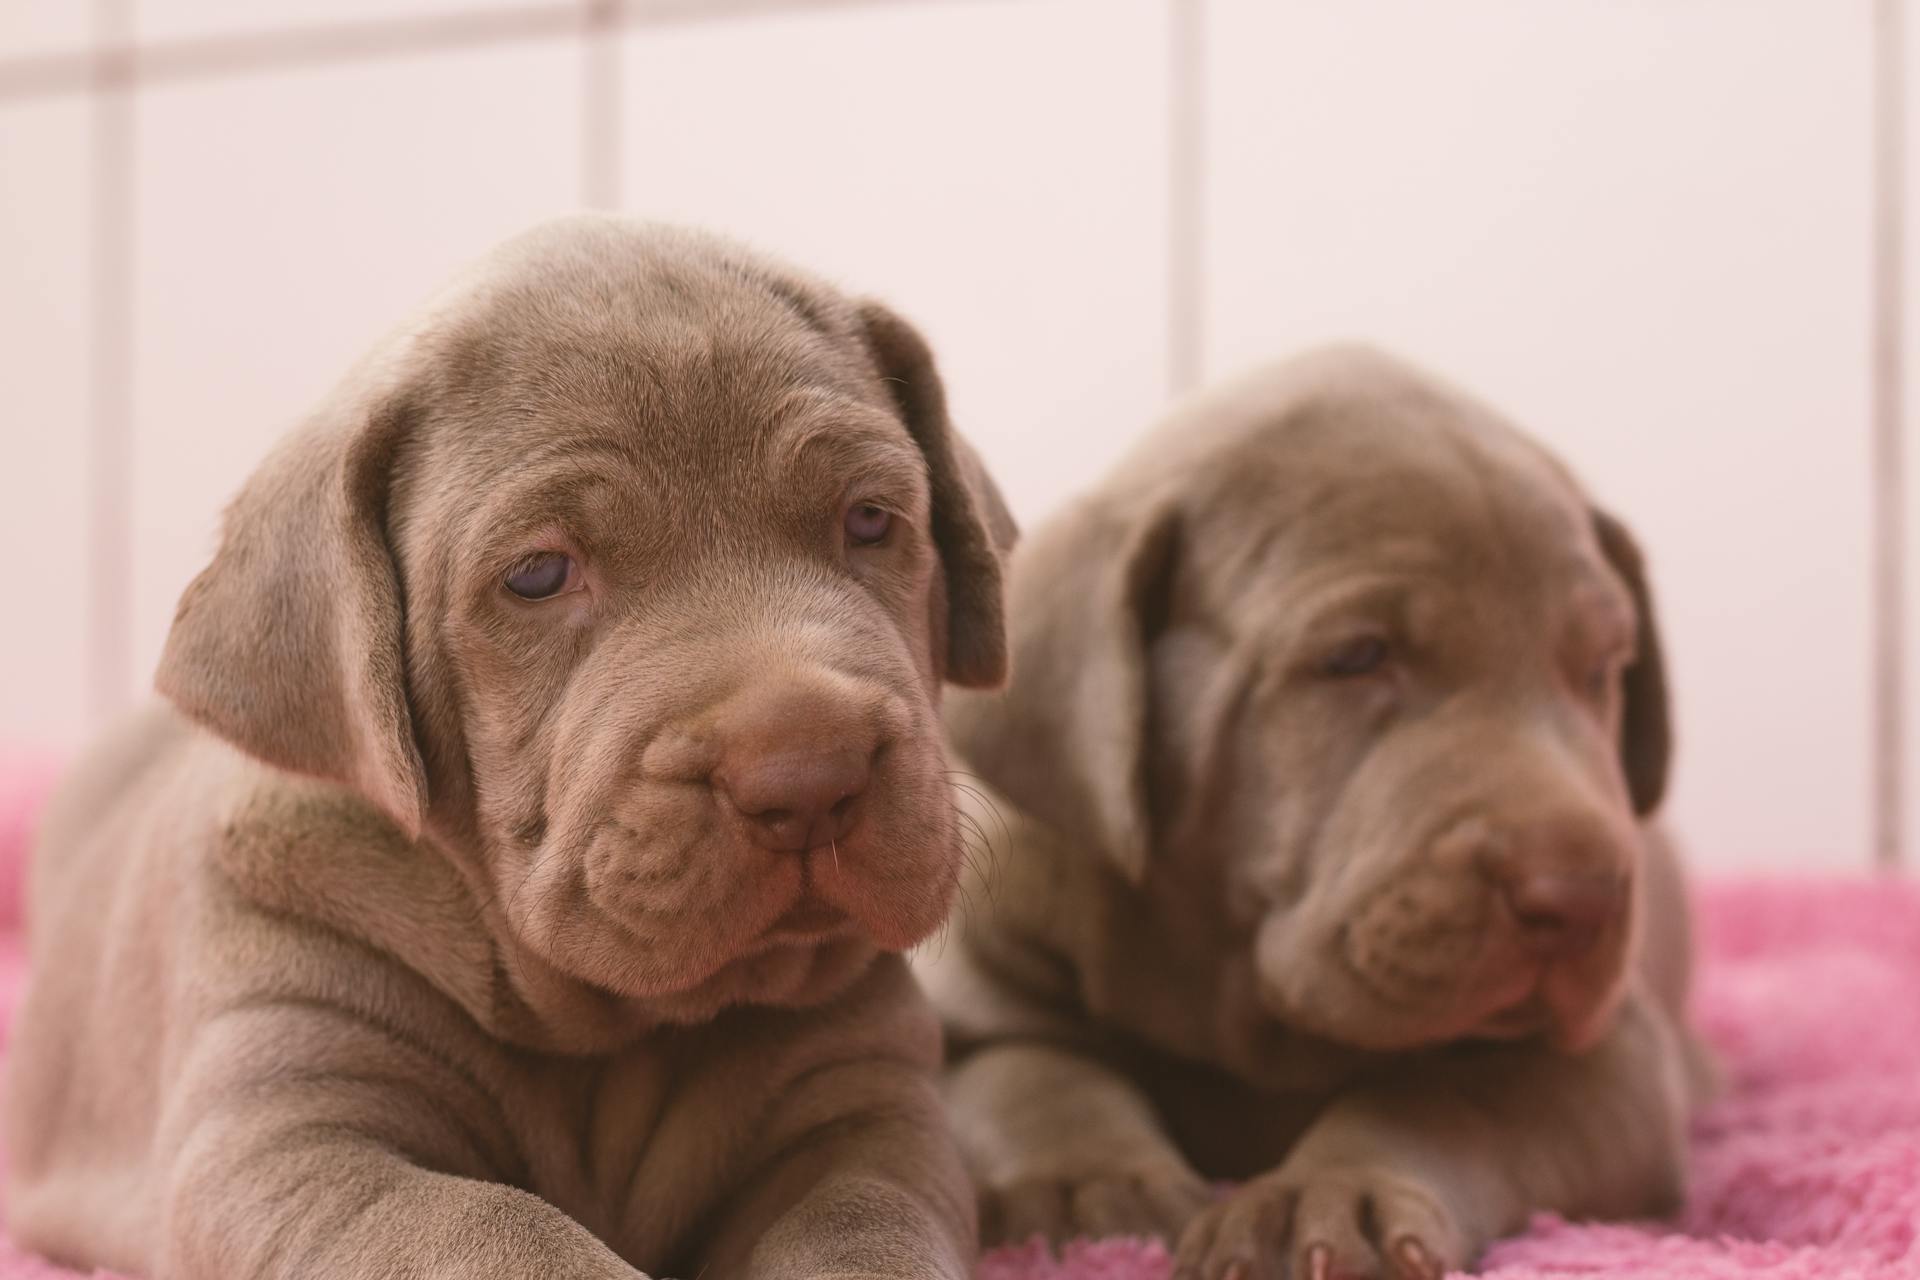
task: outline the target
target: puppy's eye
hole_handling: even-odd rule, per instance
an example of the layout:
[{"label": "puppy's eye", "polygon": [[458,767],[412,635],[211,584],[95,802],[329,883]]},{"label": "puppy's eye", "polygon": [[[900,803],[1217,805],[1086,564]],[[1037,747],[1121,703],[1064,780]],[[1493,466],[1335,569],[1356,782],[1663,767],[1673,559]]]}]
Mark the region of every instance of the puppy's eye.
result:
[{"label": "puppy's eye", "polygon": [[1381,668],[1390,656],[1390,648],[1386,640],[1377,636],[1361,636],[1345,642],[1325,657],[1320,668],[1323,675],[1335,678],[1350,678],[1372,674]]},{"label": "puppy's eye", "polygon": [[885,509],[869,503],[858,503],[848,508],[843,518],[843,528],[850,543],[861,546],[876,546],[886,538],[891,528],[892,514]]},{"label": "puppy's eye", "polygon": [[574,563],[570,556],[559,552],[543,552],[535,555],[522,562],[505,577],[505,585],[514,595],[527,600],[544,600],[560,594],[577,584],[577,575]]}]

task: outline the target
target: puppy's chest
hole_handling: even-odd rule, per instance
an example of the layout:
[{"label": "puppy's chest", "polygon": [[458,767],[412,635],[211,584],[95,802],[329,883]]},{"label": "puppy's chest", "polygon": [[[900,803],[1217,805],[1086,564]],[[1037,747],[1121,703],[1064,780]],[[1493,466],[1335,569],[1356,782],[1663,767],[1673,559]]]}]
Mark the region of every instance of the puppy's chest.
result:
[{"label": "puppy's chest", "polygon": [[525,1105],[513,1117],[527,1161],[527,1188],[581,1222],[636,1266],[657,1267],[686,1248],[688,1236],[737,1175],[745,1146],[697,1083],[698,1064],[665,1046],[601,1060],[553,1063],[537,1073]]}]

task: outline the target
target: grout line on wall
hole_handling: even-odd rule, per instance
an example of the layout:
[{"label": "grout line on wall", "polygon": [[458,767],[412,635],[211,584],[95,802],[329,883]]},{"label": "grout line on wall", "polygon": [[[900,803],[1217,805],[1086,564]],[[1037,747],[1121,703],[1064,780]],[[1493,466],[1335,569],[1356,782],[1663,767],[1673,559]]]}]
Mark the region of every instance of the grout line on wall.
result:
[{"label": "grout line on wall", "polygon": [[1169,395],[1180,396],[1197,385],[1202,373],[1205,247],[1205,142],[1204,131],[1206,0],[1167,0],[1169,57],[1167,378]]},{"label": "grout line on wall", "polygon": [[[679,25],[804,14],[840,9],[895,7],[915,0],[615,0],[624,20],[639,25]],[[1022,4],[1029,0],[998,0],[1003,4]],[[969,0],[971,4],[978,5],[988,0]]]},{"label": "grout line on wall", "polygon": [[138,85],[448,50],[567,35],[579,30],[582,10],[572,2],[524,7],[318,26],[137,44],[127,35],[100,44],[91,56],[0,62],[0,99],[90,88],[100,78],[103,63],[115,79]]},{"label": "grout line on wall", "polygon": [[[122,711],[127,703],[131,633],[131,407],[134,106],[123,63],[109,56],[93,60],[90,132],[91,174],[89,245],[88,450],[88,573],[86,679],[88,714],[96,726]],[[130,22],[128,0],[94,0],[94,37],[101,47],[117,47],[125,40]]]},{"label": "grout line on wall", "polygon": [[555,0],[551,3],[457,11],[412,18],[382,19],[135,43],[130,31],[85,50],[0,60],[0,101],[88,92],[97,81],[99,62],[115,63],[113,74],[133,84],[196,79],[267,70],[444,51],[574,34],[600,10],[609,29],[625,25],[683,25],[702,21],[880,5],[891,0],[589,0],[585,8],[575,0]]},{"label": "grout line on wall", "polygon": [[1874,223],[1872,245],[1872,521],[1873,525],[1872,838],[1875,864],[1886,871],[1900,868],[1904,855],[1904,753],[1907,748],[1904,655],[1904,527],[1905,480],[1902,438],[1905,427],[1904,331],[1905,279],[1905,0],[1876,0],[1874,15],[1873,134]]},{"label": "grout line on wall", "polygon": [[622,51],[618,36],[619,0],[589,0],[585,38],[581,109],[582,173],[582,197],[585,207],[607,209],[618,208],[621,199],[620,148],[621,73]]},{"label": "grout line on wall", "polygon": [[27,56],[0,61],[0,104],[13,100],[54,96],[85,91],[91,88],[96,58],[89,52],[68,52],[55,54]]}]

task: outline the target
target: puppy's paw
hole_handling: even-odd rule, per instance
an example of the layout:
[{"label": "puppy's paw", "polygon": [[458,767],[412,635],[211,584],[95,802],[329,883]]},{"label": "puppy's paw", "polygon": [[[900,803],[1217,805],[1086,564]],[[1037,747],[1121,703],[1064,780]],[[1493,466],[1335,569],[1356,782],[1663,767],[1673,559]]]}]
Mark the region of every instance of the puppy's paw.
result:
[{"label": "puppy's paw", "polygon": [[980,1201],[982,1239],[988,1246],[1023,1243],[1037,1233],[1056,1245],[1081,1236],[1159,1236],[1172,1243],[1209,1198],[1208,1186],[1187,1168],[1172,1163],[1113,1168],[1081,1176],[1024,1178],[982,1190]]},{"label": "puppy's paw", "polygon": [[1439,1197],[1413,1179],[1388,1169],[1362,1168],[1293,1173],[1284,1169],[1249,1182],[1193,1220],[1179,1241],[1174,1280],[1436,1280],[1470,1262],[1472,1248]]}]

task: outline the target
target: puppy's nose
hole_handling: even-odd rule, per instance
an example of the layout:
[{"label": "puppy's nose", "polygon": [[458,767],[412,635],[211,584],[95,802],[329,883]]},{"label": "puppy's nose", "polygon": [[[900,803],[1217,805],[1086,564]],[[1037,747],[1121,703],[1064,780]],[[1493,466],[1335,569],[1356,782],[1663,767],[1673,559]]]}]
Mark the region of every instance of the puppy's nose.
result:
[{"label": "puppy's nose", "polygon": [[844,838],[858,822],[859,801],[871,777],[871,751],[847,750],[812,751],[802,748],[727,760],[713,777],[728,804],[744,819],[747,832],[758,844],[779,851],[800,852]]},{"label": "puppy's nose", "polygon": [[715,725],[719,753],[710,781],[722,804],[738,816],[743,831],[752,841],[775,851],[802,852],[846,838],[860,822],[862,798],[869,785],[882,744],[873,710],[857,688],[824,672],[817,677],[764,682],[740,691],[722,708]]},{"label": "puppy's nose", "polygon": [[1543,870],[1522,870],[1505,880],[1505,895],[1523,943],[1531,950],[1546,956],[1571,957],[1589,952],[1625,905],[1625,886],[1618,877],[1598,873]]},{"label": "puppy's nose", "polygon": [[1446,865],[1475,867],[1485,879],[1486,889],[1505,907],[1505,928],[1524,949],[1543,959],[1572,959],[1588,953],[1617,931],[1629,909],[1633,862],[1631,844],[1606,813],[1583,806],[1569,806],[1519,815],[1479,814],[1457,823],[1434,847]]}]

